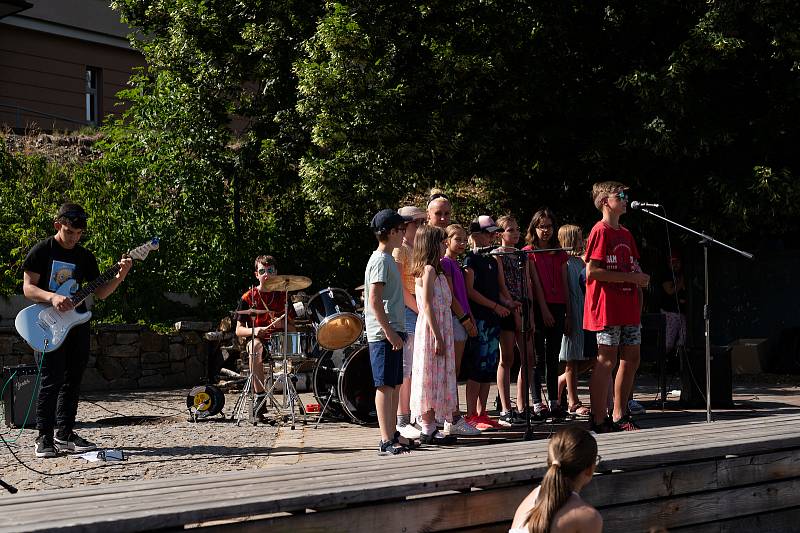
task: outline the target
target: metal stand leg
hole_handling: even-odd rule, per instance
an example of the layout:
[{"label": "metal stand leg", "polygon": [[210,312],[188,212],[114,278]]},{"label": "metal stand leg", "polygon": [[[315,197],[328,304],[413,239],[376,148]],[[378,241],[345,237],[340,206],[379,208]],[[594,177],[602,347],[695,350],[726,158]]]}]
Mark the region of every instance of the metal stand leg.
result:
[{"label": "metal stand leg", "polygon": [[318,426],[333,397],[334,393],[334,388],[331,384],[329,387],[329,395],[322,409],[314,426],[314,429],[317,429]]},{"label": "metal stand leg", "polygon": [[[257,379],[253,370],[254,365],[253,354],[249,354],[250,360],[250,372],[241,393],[235,402],[231,418],[236,418],[237,426],[240,425],[241,421],[244,417],[244,412],[249,404],[249,408],[246,414],[248,422],[254,425],[257,423],[257,419],[256,414],[265,401],[269,394],[256,406],[257,397],[254,388],[255,382]],[[262,382],[260,387],[265,388]]]}]

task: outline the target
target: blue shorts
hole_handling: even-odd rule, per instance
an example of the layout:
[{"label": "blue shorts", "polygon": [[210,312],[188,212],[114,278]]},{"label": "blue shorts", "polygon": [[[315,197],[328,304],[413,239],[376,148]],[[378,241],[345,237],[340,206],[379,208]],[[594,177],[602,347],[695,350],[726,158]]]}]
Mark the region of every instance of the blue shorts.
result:
[{"label": "blue shorts", "polygon": [[641,345],[641,325],[626,325],[624,326],[607,326],[601,331],[596,332],[598,345],[616,346],[625,345]]},{"label": "blue shorts", "polygon": [[[387,386],[394,387],[403,383],[403,349],[393,351],[391,343],[387,340],[368,342],[373,379],[375,387]],[[400,337],[405,339],[405,333],[399,333]]]},{"label": "blue shorts", "polygon": [[500,349],[500,327],[497,323],[489,324],[483,320],[476,320],[478,336],[470,340],[472,347],[466,358],[468,372],[466,378],[479,383],[492,383],[496,381]]},{"label": "blue shorts", "polygon": [[415,331],[418,314],[414,312],[411,308],[405,306],[405,330],[407,334],[414,335]]}]

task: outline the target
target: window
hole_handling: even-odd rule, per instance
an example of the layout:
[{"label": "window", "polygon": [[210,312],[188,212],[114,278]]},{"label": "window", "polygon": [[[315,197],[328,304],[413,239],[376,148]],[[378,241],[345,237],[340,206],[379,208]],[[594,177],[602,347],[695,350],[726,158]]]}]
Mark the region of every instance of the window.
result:
[{"label": "window", "polygon": [[102,69],[94,67],[86,67],[85,80],[85,96],[86,122],[93,125],[98,125],[101,117],[101,105]]}]

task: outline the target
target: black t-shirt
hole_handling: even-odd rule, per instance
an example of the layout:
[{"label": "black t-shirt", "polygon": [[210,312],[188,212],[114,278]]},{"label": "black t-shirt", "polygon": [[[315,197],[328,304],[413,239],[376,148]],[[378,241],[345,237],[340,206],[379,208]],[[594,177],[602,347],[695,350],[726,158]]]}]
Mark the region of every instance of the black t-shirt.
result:
[{"label": "black t-shirt", "polygon": [[[46,291],[56,292],[60,286],[70,279],[76,280],[78,285],[95,280],[100,274],[96,258],[93,254],[78,244],[72,249],[64,249],[53,236],[51,236],[33,246],[25,258],[23,265],[23,270],[39,274],[38,287]],[[85,304],[78,307],[79,312],[86,312]]]},{"label": "black t-shirt", "polygon": [[[498,282],[498,269],[497,264],[493,257],[485,257],[468,251],[464,261],[464,267],[471,269],[474,273],[473,288],[490,300],[494,302],[499,302],[500,289]],[[494,313],[493,309],[485,307],[475,302],[474,300],[470,300],[470,307],[476,319],[483,320],[492,323],[499,323],[500,317]]]}]

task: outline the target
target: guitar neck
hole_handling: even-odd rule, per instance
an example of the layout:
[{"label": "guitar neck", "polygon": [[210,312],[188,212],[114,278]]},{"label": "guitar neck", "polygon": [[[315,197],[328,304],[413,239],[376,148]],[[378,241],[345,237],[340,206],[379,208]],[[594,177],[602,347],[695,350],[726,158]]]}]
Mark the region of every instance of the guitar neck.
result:
[{"label": "guitar neck", "polygon": [[70,298],[75,307],[81,303],[98,288],[117,276],[120,270],[120,265],[116,263],[91,282],[85,285]]}]

